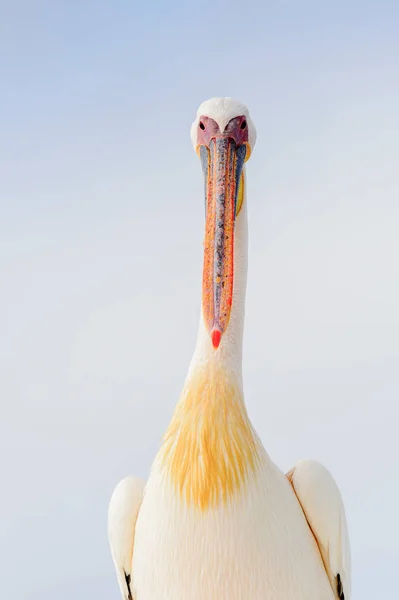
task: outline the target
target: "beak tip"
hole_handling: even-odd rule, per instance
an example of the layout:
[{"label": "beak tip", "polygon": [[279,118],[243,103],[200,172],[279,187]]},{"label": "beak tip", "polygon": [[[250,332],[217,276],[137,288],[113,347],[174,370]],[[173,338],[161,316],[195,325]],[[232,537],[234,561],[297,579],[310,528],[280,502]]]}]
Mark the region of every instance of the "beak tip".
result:
[{"label": "beak tip", "polygon": [[214,329],[211,334],[212,344],[215,350],[216,349],[220,346],[219,345],[221,340],[221,331],[217,329]]}]

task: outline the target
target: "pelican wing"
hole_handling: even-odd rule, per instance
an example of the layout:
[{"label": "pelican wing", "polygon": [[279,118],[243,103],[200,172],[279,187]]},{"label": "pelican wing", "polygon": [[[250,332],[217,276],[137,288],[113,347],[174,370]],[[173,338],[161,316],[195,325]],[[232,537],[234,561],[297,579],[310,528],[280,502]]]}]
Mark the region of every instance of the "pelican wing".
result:
[{"label": "pelican wing", "polygon": [[302,508],[308,523],[317,541],[329,579],[338,600],[350,600],[351,588],[351,569],[350,548],[346,518],[341,495],[337,485],[328,470],[319,463],[307,460],[299,463],[287,474]]},{"label": "pelican wing", "polygon": [[137,518],[141,504],[145,485],[143,481],[134,477],[126,477],[117,486],[111,498],[108,515],[108,533],[112,556],[116,571],[117,577],[123,600],[134,600],[131,589],[131,568],[134,543],[135,527]]}]

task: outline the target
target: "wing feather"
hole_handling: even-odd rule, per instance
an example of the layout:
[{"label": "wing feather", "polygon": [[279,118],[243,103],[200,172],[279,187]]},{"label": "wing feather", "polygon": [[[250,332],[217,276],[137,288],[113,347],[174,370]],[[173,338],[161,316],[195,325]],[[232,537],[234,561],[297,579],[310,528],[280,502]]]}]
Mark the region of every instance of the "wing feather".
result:
[{"label": "wing feather", "polygon": [[131,567],[134,543],[135,527],[143,496],[145,483],[141,480],[134,477],[126,477],[117,486],[111,498],[108,515],[108,533],[111,552],[117,575],[118,582],[123,600],[134,600],[131,587]]},{"label": "wing feather", "polygon": [[351,566],[350,547],[346,517],[341,494],[337,485],[330,473],[324,466],[314,461],[306,460],[301,462],[287,474],[302,508],[306,518],[319,546],[327,574],[336,596],[340,600],[350,600],[351,588]]}]

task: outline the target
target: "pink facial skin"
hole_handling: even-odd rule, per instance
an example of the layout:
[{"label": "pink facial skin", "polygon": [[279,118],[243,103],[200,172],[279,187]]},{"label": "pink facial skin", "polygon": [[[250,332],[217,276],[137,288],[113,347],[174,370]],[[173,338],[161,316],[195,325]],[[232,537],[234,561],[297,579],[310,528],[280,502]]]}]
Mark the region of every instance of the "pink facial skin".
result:
[{"label": "pink facial skin", "polygon": [[248,141],[248,125],[245,116],[239,116],[230,120],[223,132],[221,132],[217,123],[209,117],[205,116],[201,116],[198,126],[197,133],[197,145],[204,145],[209,148],[210,141],[214,138],[230,138],[234,140],[237,147]]}]

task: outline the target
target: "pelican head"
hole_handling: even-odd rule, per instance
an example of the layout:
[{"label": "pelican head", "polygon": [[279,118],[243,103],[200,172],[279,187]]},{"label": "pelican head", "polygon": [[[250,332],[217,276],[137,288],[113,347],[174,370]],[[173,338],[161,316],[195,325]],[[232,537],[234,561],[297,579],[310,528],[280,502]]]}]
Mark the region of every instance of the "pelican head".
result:
[{"label": "pelican head", "polygon": [[191,138],[194,148],[201,160],[205,181],[206,229],[205,228],[202,304],[203,318],[215,351],[219,346],[221,339],[228,326],[233,298],[234,268],[234,236],[235,222],[244,202],[244,163],[249,159],[256,141],[256,131],[250,117],[246,106],[230,98],[214,98],[201,104],[191,128]]}]

